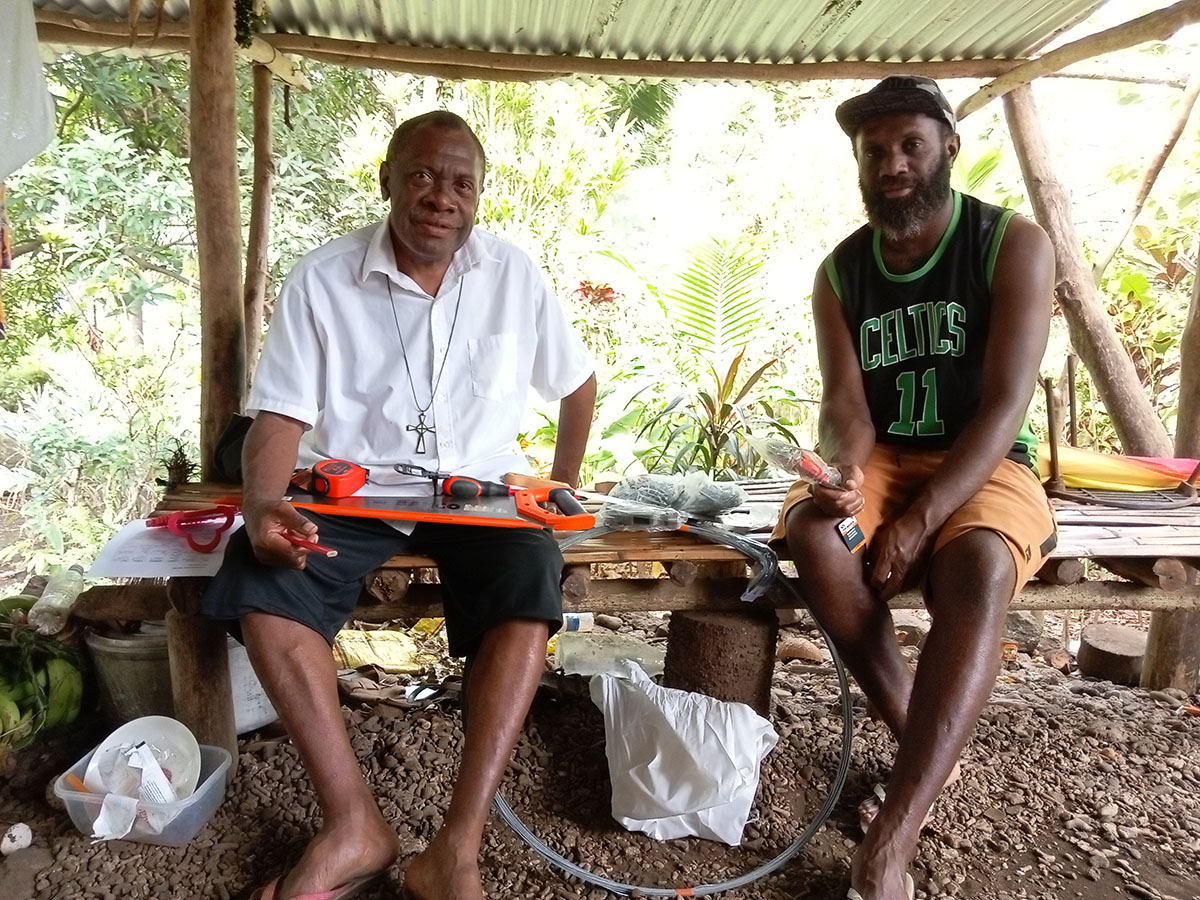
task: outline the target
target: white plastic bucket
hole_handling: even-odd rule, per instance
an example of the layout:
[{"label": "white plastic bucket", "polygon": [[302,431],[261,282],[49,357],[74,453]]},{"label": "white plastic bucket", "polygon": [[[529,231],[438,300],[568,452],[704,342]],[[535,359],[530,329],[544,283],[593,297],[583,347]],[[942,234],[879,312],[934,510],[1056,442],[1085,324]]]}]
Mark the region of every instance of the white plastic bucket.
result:
[{"label": "white plastic bucket", "polygon": [[[101,704],[107,718],[116,725],[147,715],[174,715],[166,630],[162,624],[146,622],[139,632],[126,635],[102,635],[87,631],[85,639],[99,683]],[[230,636],[227,641],[236,733],[240,734],[260,728],[276,719],[277,714],[253,670],[244,647]]]}]

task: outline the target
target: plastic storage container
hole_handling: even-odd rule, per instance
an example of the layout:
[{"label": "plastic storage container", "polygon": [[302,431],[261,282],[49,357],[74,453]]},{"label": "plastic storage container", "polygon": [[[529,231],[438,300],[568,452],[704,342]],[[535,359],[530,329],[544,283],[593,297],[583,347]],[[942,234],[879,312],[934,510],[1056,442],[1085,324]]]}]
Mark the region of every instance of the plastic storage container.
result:
[{"label": "plastic storage container", "polygon": [[[115,725],[148,715],[174,715],[166,630],[161,624],[145,622],[140,632],[124,635],[102,635],[89,631],[84,637],[99,681],[101,704],[107,719]],[[231,637],[228,641],[228,656],[234,709],[235,729],[239,735],[258,728],[276,720],[277,714],[251,666],[245,648]]]},{"label": "plastic storage container", "polygon": [[[193,795],[172,803],[154,804],[143,801],[138,806],[152,808],[171,818],[161,833],[151,833],[147,828],[141,815],[130,832],[123,840],[176,847],[185,846],[210,819],[223,800],[227,775],[232,759],[228,751],[220,747],[200,745],[201,760],[199,782]],[[81,783],[95,748],[54,781],[54,793],[63,800],[70,818],[81,833],[91,836],[93,824],[99,814],[104,795],[73,789],[67,779],[68,774],[74,775]]]}]

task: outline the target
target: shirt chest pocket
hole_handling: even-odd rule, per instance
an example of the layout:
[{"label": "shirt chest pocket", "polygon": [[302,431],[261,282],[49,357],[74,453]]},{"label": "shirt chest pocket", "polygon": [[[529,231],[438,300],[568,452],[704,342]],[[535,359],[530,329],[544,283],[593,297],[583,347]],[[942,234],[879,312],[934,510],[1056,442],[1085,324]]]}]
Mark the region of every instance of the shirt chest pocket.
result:
[{"label": "shirt chest pocket", "polygon": [[515,333],[505,333],[470,340],[468,344],[472,389],[475,396],[490,399],[502,399],[515,393],[520,379],[528,376],[523,374],[530,361],[521,359],[521,347],[520,336]]}]

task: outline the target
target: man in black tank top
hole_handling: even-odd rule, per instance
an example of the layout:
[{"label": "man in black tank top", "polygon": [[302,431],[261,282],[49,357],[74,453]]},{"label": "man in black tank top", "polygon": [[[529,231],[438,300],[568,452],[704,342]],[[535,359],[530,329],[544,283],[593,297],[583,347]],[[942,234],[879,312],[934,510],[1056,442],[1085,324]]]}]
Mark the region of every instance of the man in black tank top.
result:
[{"label": "man in black tank top", "polygon": [[[1006,614],[1012,597],[1055,545],[1054,519],[1036,475],[1036,444],[1025,419],[1048,334],[1055,262],[1049,239],[1035,223],[951,190],[949,172],[960,147],[952,108],[934,81],[923,77],[893,76],[837,108],[837,119],[852,142],[869,224],[838,245],[817,274],[812,303],[823,388],[819,422],[819,451],[841,473],[844,491],[798,484],[790,491],[772,544],[786,544],[804,585],[806,599],[899,744],[889,782],[860,807],[866,838],[851,860],[850,899],[897,900],[914,895],[908,871],[924,820],[942,787],[959,776],[958,761],[997,675]],[[887,601],[903,590],[921,587],[933,622],[915,676],[899,650]],[[868,542],[864,550],[852,553],[837,524],[854,515]]]}]

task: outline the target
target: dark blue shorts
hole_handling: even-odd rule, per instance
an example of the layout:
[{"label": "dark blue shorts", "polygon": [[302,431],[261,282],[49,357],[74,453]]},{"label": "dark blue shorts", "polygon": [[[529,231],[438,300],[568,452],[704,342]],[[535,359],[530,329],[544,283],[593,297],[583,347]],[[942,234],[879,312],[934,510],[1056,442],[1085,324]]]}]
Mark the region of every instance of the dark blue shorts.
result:
[{"label": "dark blue shorts", "polygon": [[301,512],[318,524],[321,543],[339,550],[333,559],[310,553],[303,571],[264,565],[255,558],[244,528],[230,538],[221,569],[211,581],[199,606],[201,615],[231,623],[230,632],[240,638],[237,621],[248,612],[259,611],[297,621],[320,633],[330,644],[358,604],[366,577],[394,555],[405,553],[428,555],[438,563],[450,653],[457,656],[473,654],[487,630],[512,619],[545,619],[552,634],[561,627],[561,598],[562,554],[550,533],[544,530],[419,522],[408,536],[381,521],[370,518],[326,515],[306,510]]}]

